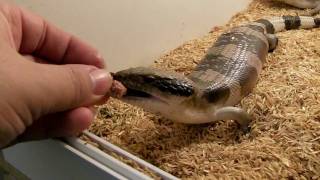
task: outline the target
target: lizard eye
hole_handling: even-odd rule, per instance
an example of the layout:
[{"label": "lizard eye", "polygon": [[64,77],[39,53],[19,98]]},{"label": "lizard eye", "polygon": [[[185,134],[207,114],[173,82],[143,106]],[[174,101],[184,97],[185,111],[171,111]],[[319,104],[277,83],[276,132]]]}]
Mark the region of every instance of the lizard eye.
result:
[{"label": "lizard eye", "polygon": [[156,77],[154,76],[146,76],[145,75],[144,80],[146,83],[151,83],[155,81],[156,79]]}]

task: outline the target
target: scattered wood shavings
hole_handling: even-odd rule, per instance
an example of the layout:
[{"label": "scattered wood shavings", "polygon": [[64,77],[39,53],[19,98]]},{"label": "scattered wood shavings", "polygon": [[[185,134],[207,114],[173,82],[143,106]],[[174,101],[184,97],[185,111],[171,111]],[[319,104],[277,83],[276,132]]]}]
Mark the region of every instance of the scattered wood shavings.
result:
[{"label": "scattered wood shavings", "polygon": [[[240,106],[249,111],[254,118],[252,125],[252,130],[249,136],[238,136],[236,125],[232,122],[219,122],[214,124],[193,126],[174,123],[161,117],[151,114],[140,109],[112,99],[106,104],[99,107],[100,113],[91,127],[90,131],[174,175],[184,179],[217,179],[221,178],[250,179],[320,179],[320,47],[320,28],[311,30],[295,30],[278,33],[279,45],[274,52],[269,54],[267,62],[256,87],[252,93],[241,102]],[[174,70],[181,73],[188,74],[197,64],[206,51],[221,33],[231,27],[235,26],[264,17],[286,15],[293,15],[302,14],[306,12],[280,3],[276,3],[269,0],[254,0],[250,5],[247,10],[234,16],[227,25],[216,28],[210,33],[199,39],[192,40],[163,56],[154,63],[156,67]]]}]

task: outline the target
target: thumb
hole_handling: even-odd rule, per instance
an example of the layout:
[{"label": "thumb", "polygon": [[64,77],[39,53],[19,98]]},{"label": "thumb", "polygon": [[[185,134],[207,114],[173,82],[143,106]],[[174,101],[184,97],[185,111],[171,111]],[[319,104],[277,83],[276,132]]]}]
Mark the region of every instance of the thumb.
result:
[{"label": "thumb", "polygon": [[104,96],[110,89],[112,82],[112,76],[105,70],[96,68],[96,67],[84,65],[57,65],[39,64],[39,71],[35,72],[35,73],[38,78],[32,78],[37,80],[36,84],[37,88],[32,88],[35,94],[30,96],[32,98],[37,97],[38,101],[32,100],[26,102],[30,102],[37,103],[30,106],[36,108],[41,107],[42,112],[38,112],[39,117],[45,114],[64,111],[72,109],[76,107],[92,105],[102,100]]}]

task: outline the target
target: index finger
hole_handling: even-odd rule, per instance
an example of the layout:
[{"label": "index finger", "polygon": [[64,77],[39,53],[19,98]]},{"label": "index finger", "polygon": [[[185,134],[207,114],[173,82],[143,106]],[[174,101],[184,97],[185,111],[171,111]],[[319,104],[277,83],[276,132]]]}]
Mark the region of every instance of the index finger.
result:
[{"label": "index finger", "polygon": [[56,27],[39,16],[29,12],[22,8],[17,8],[20,14],[21,20],[21,27],[20,32],[22,33],[21,38],[19,52],[25,54],[31,54],[35,56],[49,61],[56,64],[82,64],[93,65],[103,69],[104,63],[103,59],[95,48],[82,41],[78,38]]}]

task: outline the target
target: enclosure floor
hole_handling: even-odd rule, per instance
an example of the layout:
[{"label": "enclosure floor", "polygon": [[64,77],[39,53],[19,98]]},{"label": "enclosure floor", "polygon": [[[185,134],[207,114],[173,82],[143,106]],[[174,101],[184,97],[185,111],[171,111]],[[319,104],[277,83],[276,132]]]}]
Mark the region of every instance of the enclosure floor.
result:
[{"label": "enclosure floor", "polygon": [[[204,178],[208,179],[223,178],[270,179],[290,178],[299,179],[315,179],[320,178],[320,28],[312,30],[296,30],[278,33],[279,44],[276,50],[268,56],[266,63],[257,85],[253,92],[241,102],[240,106],[247,110],[253,116],[252,129],[250,135],[243,135],[238,131],[234,122],[228,121],[202,125],[189,126],[175,123],[113,99],[101,107],[99,113],[89,131],[119,146],[170,173],[181,178]],[[254,0],[246,10],[234,16],[227,25],[213,28],[212,32],[199,39],[196,39],[186,43],[155,61],[155,66],[176,71],[187,74],[194,68],[206,51],[221,33],[234,26],[268,16],[295,15],[306,12],[278,3],[274,3],[267,0]]]}]

